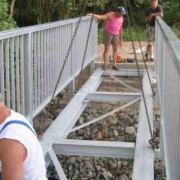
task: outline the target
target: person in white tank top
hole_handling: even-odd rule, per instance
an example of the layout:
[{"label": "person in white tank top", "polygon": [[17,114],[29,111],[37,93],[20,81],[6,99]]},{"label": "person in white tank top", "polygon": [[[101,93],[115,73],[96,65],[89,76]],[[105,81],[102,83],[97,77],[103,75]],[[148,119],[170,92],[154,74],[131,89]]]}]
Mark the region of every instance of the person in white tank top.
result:
[{"label": "person in white tank top", "polygon": [[36,134],[30,123],[29,123],[25,117],[18,113],[11,110],[3,103],[1,93],[0,95],[0,160],[2,164],[1,171],[1,175],[0,179],[5,180],[47,180],[46,175],[46,171],[44,157],[42,149],[40,144],[36,136]]}]

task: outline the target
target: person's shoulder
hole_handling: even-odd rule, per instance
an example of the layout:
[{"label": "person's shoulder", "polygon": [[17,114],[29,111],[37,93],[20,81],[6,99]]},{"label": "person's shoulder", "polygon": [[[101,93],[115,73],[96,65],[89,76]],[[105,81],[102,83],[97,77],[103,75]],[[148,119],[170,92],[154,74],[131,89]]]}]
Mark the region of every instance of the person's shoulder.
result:
[{"label": "person's shoulder", "polygon": [[105,14],[109,17],[111,17],[115,15],[115,12],[111,11]]},{"label": "person's shoulder", "polygon": [[11,110],[11,115],[8,117],[12,120],[20,120],[27,121],[26,117],[20,113],[18,112],[14,112],[16,111]]}]

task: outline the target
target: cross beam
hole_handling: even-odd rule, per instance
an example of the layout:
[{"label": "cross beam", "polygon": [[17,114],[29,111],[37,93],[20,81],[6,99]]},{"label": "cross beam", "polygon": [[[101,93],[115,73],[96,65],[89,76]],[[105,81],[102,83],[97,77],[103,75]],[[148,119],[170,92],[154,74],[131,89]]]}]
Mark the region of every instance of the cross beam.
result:
[{"label": "cross beam", "polygon": [[[65,179],[65,175],[60,164],[58,164],[58,160],[56,154],[68,155],[87,156],[100,156],[107,157],[130,158],[134,158],[133,180],[145,179],[149,180],[153,180],[154,157],[154,153],[148,143],[150,137],[147,125],[145,110],[143,104],[142,98],[140,92],[127,93],[103,92],[96,92],[96,90],[102,81],[104,76],[105,72],[101,70],[96,70],[95,72],[78,92],[64,109],[61,113],[47,130],[42,138],[41,142],[47,163],[53,162],[60,178],[61,179]],[[136,146],[134,143],[122,142],[96,141],[74,140],[70,140],[66,139],[69,132],[72,132],[84,127],[88,126],[92,123],[96,122],[116,112],[121,109],[125,108],[134,103],[140,100],[141,99],[139,115],[138,134],[137,132]],[[91,101],[106,101],[110,102],[112,101],[116,102],[120,101],[122,96],[127,103],[122,106],[117,108],[106,114],[95,119],[80,126],[73,128],[74,125],[87,105]],[[143,86],[147,103],[148,111],[151,121],[151,127],[152,125],[152,93],[149,84],[146,71],[144,72],[143,79]],[[118,72],[113,71],[110,73],[118,75]],[[152,78],[152,72],[151,75]]]},{"label": "cross beam", "polygon": [[54,143],[53,148],[57,155],[58,154],[67,155],[86,156],[106,157],[123,158],[129,158],[133,159],[134,157],[135,144],[134,143],[122,142],[116,142],[104,141],[100,141],[80,140],[71,140],[67,139],[65,140],[56,140]]}]

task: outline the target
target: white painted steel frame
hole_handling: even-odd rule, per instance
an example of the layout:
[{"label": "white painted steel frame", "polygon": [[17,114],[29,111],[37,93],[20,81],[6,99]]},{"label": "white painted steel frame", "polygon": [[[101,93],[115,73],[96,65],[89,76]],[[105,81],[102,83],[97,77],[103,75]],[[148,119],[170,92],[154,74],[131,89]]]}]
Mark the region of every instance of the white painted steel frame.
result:
[{"label": "white painted steel frame", "polygon": [[119,92],[98,92],[100,91],[97,92],[89,93],[85,99],[86,100],[92,101],[94,102],[98,101],[105,102],[103,101],[107,102],[105,101],[117,102],[121,100],[122,98],[124,102],[129,101],[131,101],[141,96],[141,93],[135,93]]},{"label": "white painted steel frame", "polygon": [[[140,100],[141,96],[141,93],[125,93],[125,98],[128,103],[123,106],[116,109],[102,116],[80,126],[73,128],[78,119],[85,108],[90,101],[96,101],[96,97],[99,101],[99,102],[104,101],[103,97],[110,102],[113,101],[118,101],[114,98],[121,99],[117,98],[123,94],[121,93],[96,92],[96,90],[104,78],[102,78],[104,71],[99,69],[94,72],[94,73],[84,85],[73,98],[45,133],[43,137],[41,142],[47,162],[47,166],[50,162],[49,157],[49,151],[53,146],[53,160],[56,164],[57,158],[54,153],[64,155],[87,156],[110,157],[125,158],[129,158],[133,159],[135,154],[135,161],[136,165],[134,165],[135,172],[134,179],[140,180],[138,179],[142,174],[142,165],[147,170],[143,172],[144,177],[148,177],[148,180],[153,180],[152,172],[153,172],[154,153],[150,146],[148,142],[150,135],[148,130],[146,116],[142,99],[141,101],[139,122],[140,120],[138,135],[137,146],[133,143],[121,142],[96,141],[78,140],[72,140],[66,139],[68,134],[79,129],[90,125],[91,124],[103,119],[103,118],[108,116]],[[145,93],[148,103],[148,110],[150,114],[151,122],[153,118],[152,103],[152,94],[150,86],[148,82],[147,74],[145,73],[143,80],[143,85]],[[63,171],[61,174],[62,168],[56,165],[59,176],[63,179],[64,173]],[[137,162],[140,157],[141,163]],[[142,164],[142,160],[144,161]],[[152,78],[152,72],[151,75]]]},{"label": "white painted steel frame", "polygon": [[134,99],[131,101],[127,103],[126,104],[119,107],[103,115],[88,122],[76,127],[71,129],[72,130],[66,131],[64,132],[59,135],[60,136],[64,136],[69,134],[70,133],[78,130],[88,126],[101,120],[106,120],[108,119],[104,119],[109,116],[110,116],[115,113],[120,111],[121,110],[122,110],[127,107],[135,103],[136,101],[137,103],[140,99],[140,97],[139,97],[135,99]]},{"label": "white painted steel frame", "polygon": [[[20,28],[13,30],[4,31],[0,32],[0,90],[4,97],[5,102],[7,106],[16,111],[21,113],[31,120],[36,115],[49,103],[51,97],[66,55],[72,39],[73,34],[79,18],[61,21],[24,28]],[[76,37],[72,45],[72,50],[69,55],[64,71],[56,92],[55,95],[59,94],[63,89],[71,83],[80,72],[83,58],[84,49],[91,19],[90,17],[83,17],[80,24]],[[96,56],[97,46],[97,23],[93,21],[88,46],[85,58],[84,68],[94,60]]]},{"label": "white painted steel frame", "polygon": [[[132,179],[135,180],[154,180],[154,152],[151,147],[149,143],[149,139],[151,139],[148,123],[147,118],[146,112],[143,100],[143,98],[141,98],[139,113],[138,127],[137,132],[136,144],[133,169],[133,174]],[[144,72],[143,81],[143,88],[147,106],[151,129],[153,129],[153,96],[150,85],[148,82],[148,77],[147,72]],[[152,79],[153,73],[150,69],[149,72],[150,79]]]},{"label": "white painted steel frame", "polygon": [[161,18],[157,18],[156,23],[156,39],[155,43],[156,47],[156,66],[158,87],[159,101],[161,108],[161,152],[161,156],[164,161],[166,168],[166,174],[167,180],[180,180],[180,173],[179,169],[180,165],[180,97],[180,41],[172,31],[167,25]]},{"label": "white painted steel frame", "polygon": [[[48,153],[49,149],[53,144],[56,139],[58,139],[59,134],[62,134],[63,132],[71,130],[77,120],[87,105],[88,102],[84,102],[84,100],[89,93],[93,92],[97,89],[100,84],[102,80],[101,76],[103,72],[102,70],[99,70],[95,72],[86,83],[78,92],[72,99],[69,103],[46,131],[43,136],[41,142],[45,157]],[[65,139],[67,137],[65,136],[63,137],[61,137],[61,139]],[[71,114],[70,112],[71,110]]]},{"label": "white painted steel frame", "polygon": [[76,140],[71,140],[68,139],[64,140],[56,140],[54,143],[53,148],[56,153],[57,154],[66,155],[83,156],[104,157],[123,158],[128,158],[133,159],[134,157],[135,145],[134,143],[122,142],[101,141],[96,141]]},{"label": "white painted steel frame", "polygon": [[[113,76],[119,77],[117,76],[124,77],[128,77],[126,76],[134,77],[138,77],[138,73],[137,70],[133,69],[120,69],[119,71],[115,71],[110,69],[107,69],[103,74],[103,76],[109,76],[109,74]],[[143,76],[143,70],[140,70],[140,75]]]}]

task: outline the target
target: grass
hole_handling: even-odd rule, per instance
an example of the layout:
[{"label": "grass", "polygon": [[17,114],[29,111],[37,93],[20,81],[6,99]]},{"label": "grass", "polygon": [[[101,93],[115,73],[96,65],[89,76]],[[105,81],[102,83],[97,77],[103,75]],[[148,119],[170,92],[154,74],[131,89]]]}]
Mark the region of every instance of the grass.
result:
[{"label": "grass", "polygon": [[[145,41],[145,35],[146,37],[145,31],[145,27],[137,26],[134,28],[132,28],[133,36],[133,41],[138,41],[138,37],[140,41]],[[131,41],[131,36],[130,32],[128,28],[123,28],[123,41]],[[104,30],[101,28],[102,29],[98,29],[98,44],[102,44],[103,42],[103,34]]]},{"label": "grass", "polygon": [[[176,35],[180,40],[180,27],[176,26],[172,26],[174,27],[171,27],[172,30]],[[180,25],[179,24],[179,26],[180,26]]]}]

